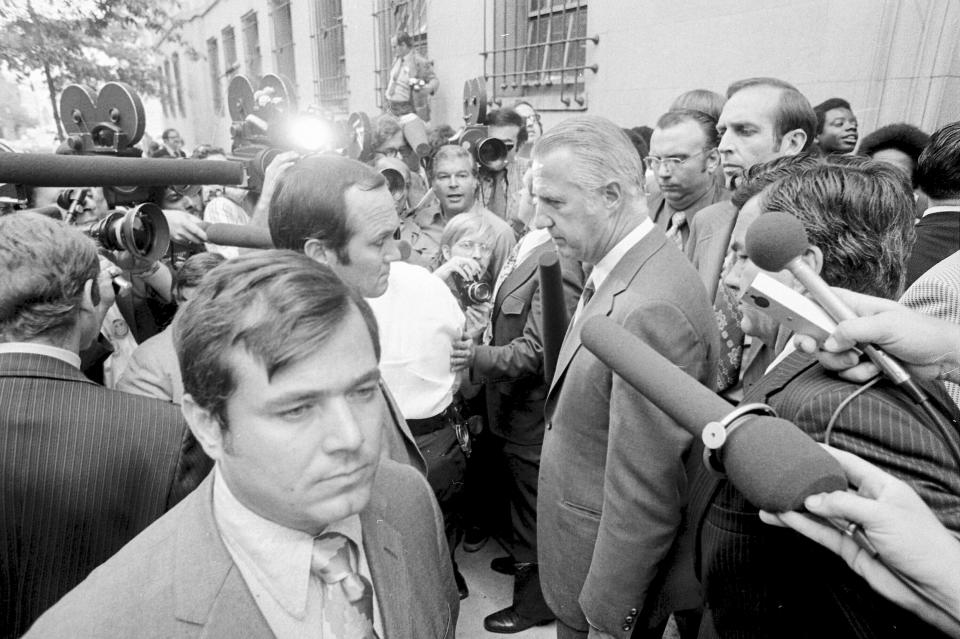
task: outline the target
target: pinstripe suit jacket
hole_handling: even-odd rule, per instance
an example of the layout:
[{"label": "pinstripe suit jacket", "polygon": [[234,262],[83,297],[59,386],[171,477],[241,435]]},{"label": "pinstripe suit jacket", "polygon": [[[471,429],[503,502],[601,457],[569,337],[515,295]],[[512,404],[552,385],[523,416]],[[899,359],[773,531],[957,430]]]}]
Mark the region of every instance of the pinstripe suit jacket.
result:
[{"label": "pinstripe suit jacket", "polygon": [[46,609],[199,484],[212,465],[193,438],[176,407],[159,401],[109,390],[91,382],[69,364],[55,358],[31,354],[0,354],[0,469],[2,473],[0,501],[0,637],[19,636]]},{"label": "pinstripe suit jacket", "polygon": [[[960,251],[957,251],[923,274],[903,295],[900,302],[918,312],[955,323],[960,323]],[[952,400],[960,407],[960,385],[945,381],[944,385]]]},{"label": "pinstripe suit jacket", "polygon": [[[695,480],[691,502],[691,517],[704,513],[700,521],[698,556],[707,609],[700,637],[939,637],[933,629],[872,591],[839,557],[792,531],[764,525],[756,511],[730,483],[703,474]],[[940,436],[924,414],[892,385],[884,381],[856,397],[839,413],[829,442],[836,447],[857,454],[910,484],[950,530],[960,531],[960,471]],[[828,375],[810,356],[794,352],[764,378],[744,397],[744,403],[764,402],[819,441],[824,441],[825,427],[833,414],[858,386]],[[926,388],[952,407],[939,385]],[[950,437],[960,440],[954,427]]]}]

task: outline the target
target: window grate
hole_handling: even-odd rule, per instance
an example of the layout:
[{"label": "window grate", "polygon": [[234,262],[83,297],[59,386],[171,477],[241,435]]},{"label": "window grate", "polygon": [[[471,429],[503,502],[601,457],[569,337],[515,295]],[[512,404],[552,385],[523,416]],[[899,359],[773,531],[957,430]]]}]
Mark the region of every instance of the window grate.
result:
[{"label": "window grate", "polygon": [[171,55],[171,62],[173,70],[176,104],[181,117],[186,117],[184,104],[183,87],[180,64],[179,56],[178,52]]},{"label": "window grate", "polygon": [[273,53],[278,73],[290,81],[292,85],[296,85],[293,32],[291,8],[289,0],[274,0],[272,7],[274,46]]},{"label": "window grate", "polygon": [[587,36],[587,0],[485,0],[485,29],[484,40],[488,49],[484,51],[485,77],[491,81],[492,91],[491,100],[499,103],[505,98],[540,96],[538,107],[545,110],[586,110],[585,72],[598,72],[598,65],[586,65],[587,42],[599,43],[599,35]]},{"label": "window grate", "polygon": [[209,38],[207,41],[207,53],[213,102],[215,113],[219,114],[223,114],[223,98],[220,81],[219,50],[218,43],[216,38]]},{"label": "window grate", "polygon": [[412,37],[415,50],[424,57],[429,57],[427,51],[427,41],[426,0],[376,0],[374,16],[375,34],[375,87],[377,106],[384,108],[384,93],[387,87],[394,57],[391,39],[398,31],[404,31]]},{"label": "window grate", "polygon": [[251,11],[241,17],[241,22],[244,41],[245,65],[247,75],[253,85],[256,87],[262,74],[262,63],[259,39],[259,30],[257,16],[255,12]]},{"label": "window grate", "polygon": [[314,13],[313,28],[311,34],[314,51],[314,96],[317,104],[336,113],[344,114],[348,112],[349,85],[346,71],[344,38],[344,30],[341,0],[314,0],[313,7]]},{"label": "window grate", "polygon": [[239,71],[239,64],[237,52],[235,33],[232,26],[227,26],[221,30],[221,37],[223,48],[225,70],[225,74],[228,79],[232,79]]}]

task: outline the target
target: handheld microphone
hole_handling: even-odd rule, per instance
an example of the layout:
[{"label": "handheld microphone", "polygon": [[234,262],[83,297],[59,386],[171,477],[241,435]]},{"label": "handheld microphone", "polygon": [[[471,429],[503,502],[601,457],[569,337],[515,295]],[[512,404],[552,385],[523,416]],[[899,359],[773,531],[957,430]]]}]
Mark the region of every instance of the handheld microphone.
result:
[{"label": "handheld microphone", "polygon": [[562,271],[557,252],[547,251],[539,257],[539,283],[541,295],[542,309],[541,315],[544,377],[547,384],[551,383],[569,320],[563,289]]},{"label": "handheld microphone", "polygon": [[206,160],[107,157],[103,156],[76,156],[48,154],[0,153],[0,183],[7,183],[38,186],[78,187],[91,186],[164,186],[174,184],[210,184],[231,185],[243,183],[243,165],[238,162]]},{"label": "handheld microphone", "polygon": [[[743,417],[729,430],[722,449],[723,462],[728,478],[753,505],[771,512],[783,512],[802,509],[804,498],[813,494],[847,489],[848,482],[840,465],[811,438],[790,422],[778,417]],[[586,321],[582,327],[581,340],[586,348],[649,400],[697,438],[702,438],[706,425],[720,420],[732,410],[728,403],[692,378],[648,345],[608,317],[596,316]]]},{"label": "handheld microphone", "polygon": [[[774,272],[787,269],[799,280],[810,294],[827,312],[837,322],[859,317],[832,290],[829,286],[801,257],[810,245],[802,223],[797,217],[785,212],[770,212],[759,216],[747,230],[745,238],[746,251],[751,260],[762,269]],[[926,397],[922,390],[912,381],[908,373],[896,360],[873,345],[865,344],[860,347],[890,380],[905,389],[914,401],[924,401]]]}]

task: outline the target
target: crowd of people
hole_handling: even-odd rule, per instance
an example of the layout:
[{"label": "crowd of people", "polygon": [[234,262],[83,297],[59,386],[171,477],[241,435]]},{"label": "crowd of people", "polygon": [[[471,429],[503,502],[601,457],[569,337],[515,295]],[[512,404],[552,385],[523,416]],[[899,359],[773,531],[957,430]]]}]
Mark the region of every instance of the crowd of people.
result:
[{"label": "crowd of people", "polygon": [[[457,142],[456,130],[430,120],[428,96],[439,80],[402,32],[367,163],[335,153],[279,153],[266,170],[259,192],[214,184],[145,189],[167,219],[172,243],[159,261],[101,250],[77,225],[102,218],[115,200],[109,189],[32,189],[29,208],[0,218],[0,407],[0,514],[0,637],[194,636],[453,637],[467,586],[455,558],[494,540],[506,550],[489,568],[514,577],[512,604],[484,618],[487,631],[510,634],[555,621],[557,637],[661,637],[672,617],[680,637],[960,637],[960,121],[928,134],[904,122],[882,126],[861,139],[852,105],[837,97],[815,105],[784,79],[750,78],[732,83],[724,95],[698,89],[679,96],[651,126],[626,127],[596,115],[575,115],[546,130],[530,102],[496,107],[481,124],[506,152],[491,162]],[[808,495],[798,512],[763,512],[731,480],[704,464],[704,442],[600,361],[581,341],[581,327],[597,315],[609,317],[734,407],[764,405],[825,446],[849,480],[850,490]],[[760,272],[797,292],[809,292],[793,270],[766,272],[751,260],[749,227],[771,211],[799,219],[808,243],[797,259],[856,311],[826,339],[799,333],[742,299]],[[209,243],[203,225],[214,221],[267,229],[275,249],[241,249]],[[921,406],[862,353],[872,343],[903,362],[930,401]],[[562,299],[542,291],[539,265],[551,258],[561,266]],[[151,157],[186,158],[182,136],[168,128]],[[567,327],[557,354],[544,347],[555,318]],[[226,151],[203,143],[189,157],[227,161]]]}]

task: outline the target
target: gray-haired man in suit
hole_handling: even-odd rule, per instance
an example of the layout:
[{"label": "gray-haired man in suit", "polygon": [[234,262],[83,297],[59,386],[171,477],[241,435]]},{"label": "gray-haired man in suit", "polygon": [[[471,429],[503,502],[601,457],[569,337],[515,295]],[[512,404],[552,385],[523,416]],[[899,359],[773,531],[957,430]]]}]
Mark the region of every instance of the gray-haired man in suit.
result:
[{"label": "gray-haired man in suit", "polygon": [[696,608],[700,601],[691,556],[680,543],[692,436],[604,366],[580,344],[580,330],[586,318],[604,314],[636,334],[703,383],[713,379],[719,336],[705,291],[695,271],[677,247],[649,219],[642,188],[643,172],[639,156],[621,130],[604,118],[584,116],[569,119],[547,132],[534,146],[532,188],[536,206],[535,226],[548,229],[561,254],[593,265],[577,310],[564,340],[546,401],[546,423],[539,478],[537,538],[541,580],[546,601],[558,618],[558,637],[660,637],[670,612]]},{"label": "gray-haired man in suit", "polygon": [[177,508],[150,527],[39,620],[31,632],[33,636],[392,637],[413,638],[453,638],[459,607],[439,510],[425,479],[417,470],[380,457],[384,399],[379,387],[377,324],[366,302],[324,265],[289,251],[267,251],[234,259],[212,271],[174,321],[174,337],[184,381],[183,411],[195,435],[217,466],[208,479]]}]

